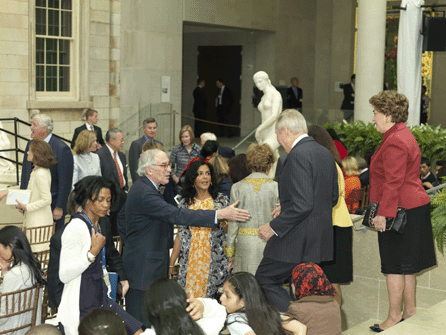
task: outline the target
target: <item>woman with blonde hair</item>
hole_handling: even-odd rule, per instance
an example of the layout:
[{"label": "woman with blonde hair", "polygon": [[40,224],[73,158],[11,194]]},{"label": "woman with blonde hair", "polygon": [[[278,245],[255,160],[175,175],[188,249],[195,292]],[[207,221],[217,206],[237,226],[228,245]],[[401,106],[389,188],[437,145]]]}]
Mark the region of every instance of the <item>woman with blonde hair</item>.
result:
[{"label": "woman with blonde hair", "polygon": [[170,157],[170,161],[172,164],[172,169],[173,173],[172,176],[175,182],[178,183],[181,174],[191,159],[196,158],[200,156],[201,147],[194,143],[195,138],[194,133],[190,125],[186,125],[181,128],[179,135],[180,142],[181,144],[173,147]]},{"label": "woman with blonde hair", "polygon": [[352,192],[356,189],[361,189],[361,183],[358,176],[359,170],[358,164],[355,158],[351,156],[347,156],[342,161],[342,165],[344,170],[345,192],[345,196],[347,207],[349,211],[354,213],[359,206],[359,200],[352,203]]},{"label": "woman with blonde hair", "polygon": [[226,157],[220,156],[215,156],[210,159],[209,162],[214,168],[214,171],[216,176],[218,187],[219,192],[226,195],[229,199],[231,190],[233,184],[229,176],[229,170],[228,161]]},{"label": "woman with blonde hair", "polygon": [[74,162],[73,175],[73,179],[72,183],[73,187],[80,180],[87,176],[101,176],[101,172],[99,156],[94,153],[97,148],[97,139],[95,131],[83,130],[79,135],[76,140],[75,145],[73,150],[74,152],[73,160]]},{"label": "woman with blonde hair", "polygon": [[225,253],[229,260],[229,268],[233,268],[234,272],[244,271],[249,272],[254,275],[263,256],[263,252],[266,242],[258,238],[258,231],[261,226],[270,220],[270,214],[275,209],[278,202],[278,184],[267,176],[276,159],[273,151],[267,143],[261,145],[254,143],[249,146],[246,155],[248,169],[252,172],[247,177],[234,184],[231,190],[230,203],[240,200],[239,207],[249,211],[251,215],[250,219],[243,223],[235,221],[229,221],[227,241],[225,247]]}]

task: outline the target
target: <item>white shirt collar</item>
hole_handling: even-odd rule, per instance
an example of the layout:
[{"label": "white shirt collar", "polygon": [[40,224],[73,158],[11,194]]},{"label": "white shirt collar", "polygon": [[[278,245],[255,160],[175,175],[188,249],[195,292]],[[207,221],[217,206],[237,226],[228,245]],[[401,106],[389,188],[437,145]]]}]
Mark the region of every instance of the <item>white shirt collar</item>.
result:
[{"label": "white shirt collar", "polygon": [[114,156],[114,152],[115,152],[106,142],[106,145],[110,152],[112,156]]},{"label": "white shirt collar", "polygon": [[293,143],[292,147],[293,149],[296,144],[297,146],[297,143],[301,140],[306,137],[309,137],[308,134],[303,134],[299,136]]},{"label": "white shirt collar", "polygon": [[52,137],[52,133],[51,133],[43,140],[47,143],[49,143],[49,142]]},{"label": "white shirt collar", "polygon": [[152,183],[157,190],[159,189],[159,186],[154,182],[147,176],[146,176],[148,180]]},{"label": "white shirt collar", "polygon": [[88,130],[92,129],[94,132],[94,126],[87,123],[85,124],[87,129]]}]

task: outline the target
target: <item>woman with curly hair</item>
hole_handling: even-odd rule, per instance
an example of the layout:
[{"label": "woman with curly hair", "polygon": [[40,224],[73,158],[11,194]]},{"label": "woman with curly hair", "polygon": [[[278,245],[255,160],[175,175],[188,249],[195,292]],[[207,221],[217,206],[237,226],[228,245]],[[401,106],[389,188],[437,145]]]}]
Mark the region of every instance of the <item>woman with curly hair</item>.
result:
[{"label": "woman with curly hair", "polygon": [[[222,285],[228,273],[228,260],[224,253],[223,246],[226,241],[226,234],[219,224],[216,228],[181,227],[175,239],[174,248],[170,261],[170,268],[173,268],[179,255],[180,258],[180,267],[178,277],[179,284],[188,292],[192,291],[196,297],[213,297],[217,292],[218,287]],[[228,197],[218,192],[218,187],[212,165],[203,161],[197,161],[190,164],[185,176],[179,207],[197,210],[219,210],[229,205]]]},{"label": "woman with curly hair", "polygon": [[268,173],[276,160],[272,148],[267,144],[259,145],[256,143],[250,145],[246,153],[248,169],[253,173],[232,186],[230,201],[233,204],[236,200],[240,200],[239,208],[247,209],[251,214],[249,220],[243,223],[235,221],[229,221],[227,242],[225,248],[225,253],[229,257],[230,264],[230,268],[234,267],[234,272],[244,271],[249,272],[254,275],[262,258],[266,242],[258,237],[258,231],[261,226],[270,219],[271,212],[275,209],[278,202],[278,183],[268,177]]}]

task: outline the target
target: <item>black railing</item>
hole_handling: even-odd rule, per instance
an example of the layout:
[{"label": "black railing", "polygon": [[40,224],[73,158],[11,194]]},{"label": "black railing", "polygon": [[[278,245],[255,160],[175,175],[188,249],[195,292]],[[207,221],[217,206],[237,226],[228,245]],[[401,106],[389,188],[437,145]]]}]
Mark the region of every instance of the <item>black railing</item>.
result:
[{"label": "black railing", "polygon": [[[17,185],[19,185],[20,178],[19,177],[19,165],[22,165],[18,158],[19,153],[26,153],[21,149],[19,148],[18,143],[18,139],[24,140],[28,142],[30,139],[22,136],[18,134],[18,124],[20,123],[27,126],[31,126],[31,124],[20,119],[15,117],[16,118],[0,118],[0,122],[7,121],[14,121],[14,132],[12,132],[3,128],[0,128],[0,131],[2,131],[13,136],[14,136],[14,148],[8,149],[0,149],[0,152],[15,152],[15,160],[6,157],[0,156],[0,158],[15,164],[16,170],[16,177]],[[52,136],[54,136],[70,144],[71,144],[71,141],[57,135],[53,134]]]}]

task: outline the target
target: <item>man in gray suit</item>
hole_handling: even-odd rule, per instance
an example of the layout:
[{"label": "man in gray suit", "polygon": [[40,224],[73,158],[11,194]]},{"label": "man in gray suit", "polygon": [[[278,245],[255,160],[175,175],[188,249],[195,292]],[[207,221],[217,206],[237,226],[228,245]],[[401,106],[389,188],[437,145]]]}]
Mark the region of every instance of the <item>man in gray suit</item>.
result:
[{"label": "man in gray suit", "polygon": [[332,209],[337,203],[338,197],[337,171],[333,157],[328,150],[315,142],[313,138],[307,135],[307,127],[305,119],[298,110],[285,110],[278,118],[276,124],[276,133],[278,141],[288,154],[282,163],[279,180],[279,190],[280,206],[272,214],[275,219],[259,228],[259,237],[267,242],[264,252],[264,256],[256,272],[256,278],[263,289],[269,303],[283,312],[287,311],[291,297],[282,287],[284,280],[290,277],[294,267],[303,262],[319,263],[323,261],[329,261],[333,259],[333,242]]}]

